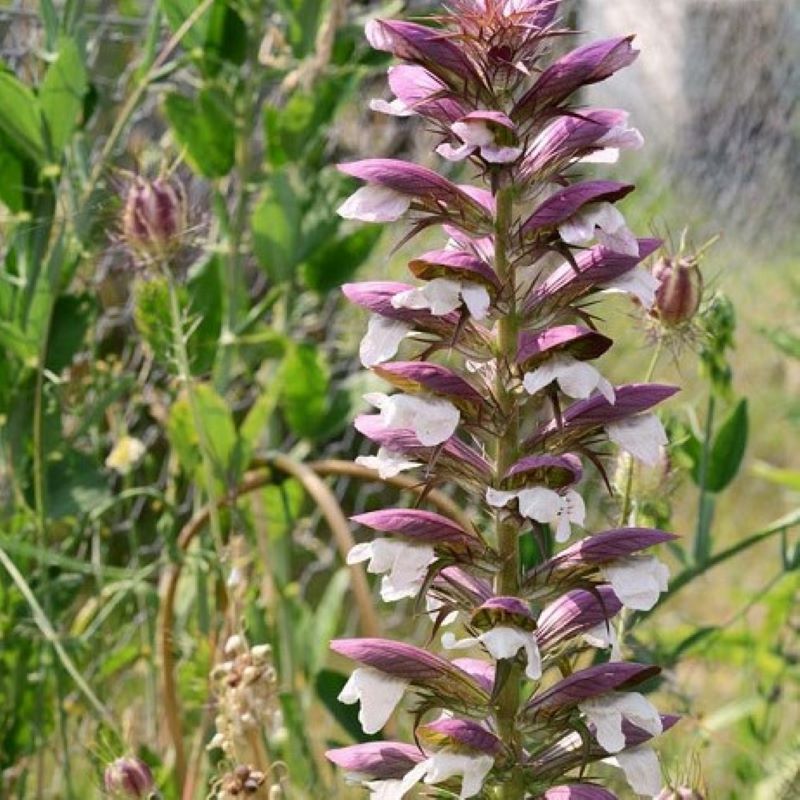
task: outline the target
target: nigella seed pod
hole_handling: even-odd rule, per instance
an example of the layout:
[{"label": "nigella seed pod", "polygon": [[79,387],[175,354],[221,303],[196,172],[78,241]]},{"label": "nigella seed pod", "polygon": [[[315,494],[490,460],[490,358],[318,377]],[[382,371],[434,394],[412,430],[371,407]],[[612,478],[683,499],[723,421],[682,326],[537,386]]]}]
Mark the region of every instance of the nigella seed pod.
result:
[{"label": "nigella seed pod", "polygon": [[654,267],[652,273],[659,282],[659,286],[656,292],[656,300],[653,312],[665,326],[675,327],[689,322],[698,311],[702,296],[703,285],[702,276],[696,260],[692,258],[661,258]]},{"label": "nigella seed pod", "polygon": [[151,181],[138,176],[129,189],[123,214],[122,226],[125,240],[133,250],[150,257],[158,257],[170,254],[178,247],[187,226],[186,217],[187,213],[185,191],[178,181],[169,181],[161,178]]},{"label": "nigella seed pod", "polygon": [[113,797],[120,798],[148,798],[156,789],[154,780],[151,770],[143,761],[135,757],[124,757],[117,759],[106,767],[104,775],[104,783],[106,791]]}]

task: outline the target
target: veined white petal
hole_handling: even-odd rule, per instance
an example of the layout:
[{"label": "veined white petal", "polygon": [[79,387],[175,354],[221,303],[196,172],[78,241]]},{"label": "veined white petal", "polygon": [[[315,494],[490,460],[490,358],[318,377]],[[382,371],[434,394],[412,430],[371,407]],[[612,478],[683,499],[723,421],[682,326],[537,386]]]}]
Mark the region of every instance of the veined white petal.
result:
[{"label": "veined white petal", "polygon": [[[425,599],[427,612],[431,618],[431,620],[435,622],[439,615],[439,612],[444,608],[444,604],[438,599],[433,597],[429,594],[426,594]],[[441,628],[450,625],[455,622],[458,616],[458,610],[454,609],[446,615],[440,624]]]},{"label": "veined white petal", "polygon": [[621,660],[621,654],[618,643],[616,631],[610,621],[600,623],[587,630],[583,634],[583,639],[591,646],[600,649],[611,649],[610,660],[615,661]]},{"label": "veined white petal", "polygon": [[341,702],[349,705],[360,701],[359,721],[364,732],[369,734],[376,733],[384,726],[399,703],[410,681],[391,676],[369,667],[358,667],[354,671],[338,696]]},{"label": "veined white petal", "polygon": [[620,149],[615,147],[607,147],[593,152],[579,159],[578,163],[616,164],[619,161]]},{"label": "veined white petal", "polygon": [[476,320],[485,320],[492,301],[486,288],[480,285],[468,283],[462,283],[461,288],[461,296],[465,305],[469,311],[471,316]]},{"label": "veined white petal", "polygon": [[378,98],[372,98],[369,103],[370,109],[376,112],[398,117],[409,117],[417,113],[398,98],[388,101]]},{"label": "veined white petal", "polygon": [[621,752],[612,757],[603,760],[604,762],[622,769],[630,786],[636,794],[652,797],[659,795],[663,781],[661,769],[656,753],[651,747],[639,746]]},{"label": "veined white petal", "polygon": [[[381,581],[381,597],[386,602],[391,602],[408,597],[415,597],[424,582],[429,566],[437,559],[432,545],[426,544],[409,544],[405,542],[392,542],[394,555],[391,568]],[[383,542],[388,540],[379,539],[375,542]]]},{"label": "veined white petal", "polygon": [[460,420],[460,413],[454,405],[446,400],[438,398],[423,398],[403,394],[387,395],[380,393],[371,393],[364,396],[368,402],[380,409],[380,419],[385,428],[412,429],[422,445],[427,447],[438,445],[450,438],[455,431]]},{"label": "veined white petal", "polygon": [[[523,385],[526,391],[530,394],[535,394],[557,379],[564,364],[559,358],[550,358],[534,370],[525,374],[523,381]],[[566,360],[570,357],[564,357]]]},{"label": "veined white petal", "polygon": [[644,143],[644,137],[638,129],[627,124],[627,119],[614,127],[600,139],[597,141],[597,145],[608,148],[627,149],[637,150],[643,147]]},{"label": "veined white petal", "polygon": [[476,147],[492,146],[495,142],[495,138],[494,134],[487,123],[482,120],[462,120],[456,122],[451,126],[451,130],[466,144]]},{"label": "veined white petal", "polygon": [[532,680],[538,680],[541,676],[541,659],[535,635],[531,632],[522,630],[511,626],[496,626],[483,634],[479,637],[490,654],[497,660],[514,658],[521,648],[525,650],[527,660],[526,675]]},{"label": "veined white petal", "polygon": [[573,245],[579,245],[590,241],[594,238],[595,228],[594,220],[592,216],[584,212],[579,212],[570,218],[561,223],[558,227],[559,234],[565,243]]},{"label": "veined white petal", "polygon": [[342,203],[337,212],[342,218],[371,222],[390,222],[399,219],[410,207],[412,201],[411,197],[381,185],[368,184],[359,189]]},{"label": "veined white petal", "polygon": [[518,492],[498,490],[488,486],[486,493],[486,500],[488,505],[495,508],[500,508],[504,507],[512,500],[518,496]]},{"label": "veined white petal", "polygon": [[426,764],[424,783],[431,785],[443,782],[458,775],[462,776],[462,786],[459,796],[460,800],[466,800],[480,793],[486,777],[494,765],[494,759],[487,754],[476,755],[460,753],[445,748],[433,754],[427,761],[421,763]]},{"label": "veined white petal", "polygon": [[354,545],[347,554],[346,561],[347,565],[351,565],[364,562],[372,558],[373,554],[373,542],[367,542]]},{"label": "veined white petal", "polygon": [[656,415],[651,413],[637,415],[615,422],[610,423],[605,426],[606,432],[611,440],[631,455],[649,466],[655,466],[659,461],[661,449],[669,442],[662,424]]},{"label": "veined white petal", "polygon": [[612,233],[598,227],[597,238],[598,242],[614,252],[632,256],[638,256],[639,250],[639,245],[636,236],[627,228],[622,228]]},{"label": "veined white petal", "polygon": [[618,559],[603,566],[601,571],[605,579],[609,582],[620,601],[627,607],[634,610],[649,610],[656,605],[661,592],[668,590],[669,569],[656,556],[637,554]]},{"label": "veined white petal", "polygon": [[522,153],[522,149],[517,147],[509,147],[490,145],[485,145],[480,148],[481,155],[487,162],[501,164],[512,163],[518,159]]},{"label": "veined white petal", "polygon": [[642,268],[636,268],[627,272],[605,285],[605,291],[611,293],[625,293],[633,296],[647,309],[652,308],[655,302],[655,296],[660,282],[650,272]]},{"label": "veined white petal", "polygon": [[364,784],[370,791],[370,800],[402,800],[405,793],[403,789],[401,780],[393,779],[387,780],[369,781]]},{"label": "veined white petal", "polygon": [[442,635],[441,642],[444,649],[451,650],[464,650],[469,649],[478,644],[480,640],[478,638],[470,637],[459,639],[451,632],[446,632]]},{"label": "veined white petal", "polygon": [[401,454],[395,452],[385,447],[381,446],[375,456],[360,456],[356,458],[356,463],[360,465],[376,471],[381,479],[384,480],[394,477],[404,471],[416,468],[423,465],[421,463],[407,459]]},{"label": "veined white petal", "polygon": [[519,502],[519,512],[523,516],[542,523],[548,523],[556,520],[562,505],[562,498],[556,491],[543,487],[534,487],[521,490],[518,494]]},{"label": "veined white petal", "polygon": [[557,542],[562,543],[567,541],[571,535],[571,524],[584,525],[586,511],[584,501],[580,494],[573,490],[568,490],[561,498],[561,505],[556,518],[556,532],[555,537]]},{"label": "veined white petal", "polygon": [[660,716],[656,708],[641,694],[634,692],[613,692],[587,700],[579,704],[579,709],[595,727],[595,736],[599,744],[610,753],[617,753],[625,748],[626,741],[622,726],[625,720],[655,736],[660,734],[663,728]]},{"label": "veined white petal", "polygon": [[421,290],[428,302],[428,307],[434,316],[443,316],[457,309],[461,302],[461,285],[458,281],[454,281],[446,278],[437,278],[428,282]]},{"label": "veined white petal", "polygon": [[405,336],[413,329],[407,324],[398,320],[394,320],[378,315],[372,315],[369,320],[367,331],[360,344],[359,353],[362,364],[366,367],[371,367],[389,360],[396,354],[400,344]]},{"label": "veined white petal", "polygon": [[475,152],[476,148],[468,144],[464,144],[458,147],[455,147],[448,143],[444,143],[436,147],[436,152],[448,161],[456,162],[464,160]]}]

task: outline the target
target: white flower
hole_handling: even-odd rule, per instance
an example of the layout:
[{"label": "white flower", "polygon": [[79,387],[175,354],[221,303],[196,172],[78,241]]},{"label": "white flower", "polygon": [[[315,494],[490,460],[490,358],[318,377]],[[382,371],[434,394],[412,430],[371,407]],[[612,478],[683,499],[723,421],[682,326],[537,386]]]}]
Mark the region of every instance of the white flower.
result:
[{"label": "white flower", "polygon": [[580,159],[580,163],[616,163],[619,157],[620,150],[627,149],[636,150],[644,146],[644,138],[639,130],[627,124],[627,114],[624,119],[595,143],[600,149]]},{"label": "white flower", "polygon": [[401,454],[395,452],[385,447],[381,446],[375,456],[360,456],[356,458],[356,463],[367,468],[377,471],[380,479],[385,480],[394,477],[404,471],[421,466],[421,463],[407,459]]},{"label": "white flower", "polygon": [[392,298],[392,304],[395,308],[418,309],[427,309],[435,316],[443,316],[456,310],[463,302],[474,319],[480,320],[486,318],[491,302],[488,292],[485,287],[470,283],[464,283],[446,278],[437,278],[430,281],[422,287],[399,293]]},{"label": "white flower", "polygon": [[602,622],[583,632],[583,639],[591,646],[600,649],[611,649],[610,661],[621,661],[621,653],[616,632],[610,621],[607,622]]},{"label": "white flower", "polygon": [[438,445],[446,441],[454,434],[460,419],[460,413],[456,407],[447,400],[436,398],[423,398],[402,394],[388,395],[381,393],[369,393],[363,397],[372,405],[380,410],[380,421],[386,428],[411,429],[421,444],[427,447]]},{"label": "white flower", "polygon": [[567,220],[559,225],[559,232],[563,240],[568,244],[579,245],[590,241],[596,237],[599,242],[615,252],[638,257],[639,249],[638,242],[634,234],[628,229],[624,216],[614,205],[608,202],[589,203]]},{"label": "white flower", "polygon": [[644,746],[638,746],[619,753],[612,757],[604,759],[604,762],[622,769],[630,786],[637,794],[653,797],[659,795],[663,781],[660,765],[655,752],[652,748]]},{"label": "white flower", "polygon": [[395,355],[403,339],[413,328],[404,322],[377,315],[372,315],[369,320],[366,332],[360,344],[359,353],[362,364],[368,368],[387,361]]},{"label": "white flower", "polygon": [[436,152],[447,160],[454,161],[462,161],[477,150],[486,161],[492,163],[509,163],[515,161],[522,152],[520,148],[496,145],[495,135],[488,123],[484,120],[478,119],[466,119],[454,122],[450,129],[464,143],[459,147],[454,147],[448,143],[444,143],[436,148]]},{"label": "white flower", "polygon": [[376,733],[382,729],[400,701],[410,681],[391,676],[369,667],[361,667],[355,669],[338,696],[338,700],[346,704],[353,704],[360,701],[359,721],[364,732],[368,734]]},{"label": "white flower", "polygon": [[386,538],[378,538],[373,541],[356,545],[349,552],[346,560],[349,565],[369,561],[367,572],[384,575],[381,584],[381,597],[386,602],[392,602],[404,598],[416,596],[424,581],[429,567],[436,559],[434,548],[429,544],[412,544],[405,541]]},{"label": "white flower", "polygon": [[568,490],[562,495],[555,491],[544,487],[534,487],[513,492],[496,490],[492,488],[487,489],[486,499],[489,505],[498,508],[503,507],[514,498],[518,499],[520,515],[541,523],[554,524],[556,528],[556,541],[561,542],[567,541],[571,534],[571,523],[582,526],[585,520],[586,509],[582,497],[574,490]]},{"label": "white flower", "polygon": [[659,461],[661,454],[661,449],[669,442],[662,424],[656,415],[651,413],[640,414],[607,424],[605,430],[611,440],[624,450],[648,466],[655,466]]},{"label": "white flower", "polygon": [[601,567],[601,572],[612,587],[619,600],[627,607],[634,610],[650,610],[657,603],[660,593],[668,590],[669,569],[654,556],[637,554],[621,558]]},{"label": "white flower", "polygon": [[626,740],[623,731],[623,721],[625,720],[655,736],[661,734],[663,729],[661,718],[656,708],[641,694],[634,692],[612,692],[607,694],[587,700],[579,704],[579,709],[595,727],[595,736],[599,744],[609,753],[617,753],[625,748]]},{"label": "white flower", "polygon": [[660,284],[659,280],[644,268],[635,268],[604,285],[605,291],[611,293],[623,293],[632,295],[647,309],[651,309],[655,302],[656,292]]},{"label": "white flower", "polygon": [[410,208],[412,200],[410,196],[381,185],[369,184],[359,189],[342,203],[337,212],[342,218],[371,222],[387,222],[396,221]]},{"label": "white flower", "polygon": [[416,112],[404,103],[401,99],[397,98],[389,101],[379,98],[372,98],[369,104],[370,109],[376,112],[398,117],[408,117],[416,114]]},{"label": "white flower", "polygon": [[[431,620],[435,623],[445,605],[442,601],[434,597],[427,593],[425,597],[426,610]],[[458,610],[454,609],[446,615],[440,623],[441,627],[451,625],[458,617]]]},{"label": "white flower", "polygon": [[459,796],[460,800],[466,800],[480,793],[485,779],[494,765],[494,759],[486,754],[475,755],[455,752],[447,748],[443,748],[413,768],[403,779],[397,793],[384,796],[380,800],[400,800],[415,785],[421,780],[430,785],[440,783],[459,775],[463,778]]},{"label": "white flower", "polygon": [[515,657],[520,650],[524,649],[527,659],[526,675],[532,680],[538,680],[542,676],[541,659],[535,634],[516,627],[499,625],[481,634],[477,637],[468,637],[458,640],[449,631],[442,636],[442,645],[447,649],[467,649],[481,643],[495,660],[511,659]]},{"label": "white flower", "polygon": [[611,383],[602,376],[598,370],[588,363],[578,360],[568,355],[557,355],[549,359],[536,369],[525,374],[523,383],[526,391],[530,394],[534,394],[556,380],[560,388],[567,396],[578,399],[588,398],[594,390],[598,389],[612,405],[615,401],[615,392]]},{"label": "white flower", "polygon": [[105,466],[124,476],[130,473],[133,468],[138,464],[146,452],[146,448],[143,442],[137,438],[127,435],[123,435],[115,444],[111,451],[105,460]]}]

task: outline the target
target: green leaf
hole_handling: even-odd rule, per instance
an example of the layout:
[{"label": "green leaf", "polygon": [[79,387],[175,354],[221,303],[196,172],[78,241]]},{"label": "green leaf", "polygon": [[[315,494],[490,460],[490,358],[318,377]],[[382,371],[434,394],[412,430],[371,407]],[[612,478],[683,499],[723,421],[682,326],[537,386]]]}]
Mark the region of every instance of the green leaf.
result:
[{"label": "green leaf", "polygon": [[13,213],[19,213],[24,207],[24,177],[23,164],[5,144],[0,139],[0,201]]},{"label": "green leaf", "polygon": [[57,299],[54,308],[45,367],[55,373],[59,373],[72,362],[73,358],[84,343],[90,324],[94,317],[92,296],[63,295]]},{"label": "green leaf", "polygon": [[752,469],[754,474],[776,485],[785,487],[793,491],[800,492],[800,470],[787,469],[775,467],[764,462],[757,462]]},{"label": "green leaf", "polygon": [[329,291],[348,281],[371,253],[382,232],[379,226],[365,226],[347,236],[328,242],[312,254],[303,265],[303,277],[308,287],[320,293]]},{"label": "green leaf", "polygon": [[188,345],[193,374],[201,374],[211,371],[216,357],[222,325],[223,303],[223,291],[221,281],[221,266],[219,256],[213,255],[194,266],[190,272],[186,285],[190,316],[196,321]]},{"label": "green leaf", "polygon": [[10,144],[19,154],[32,160],[39,165],[44,163],[46,151],[43,135],[42,118],[39,103],[33,92],[10,73],[0,71],[0,128],[7,138]]},{"label": "green leaf", "polygon": [[343,606],[350,584],[350,574],[348,568],[342,568],[334,574],[327,585],[314,614],[309,645],[307,666],[309,674],[312,678],[318,674],[324,665],[328,654],[329,643],[335,636],[342,617]]},{"label": "green leaf", "polygon": [[186,151],[186,159],[194,171],[207,178],[223,177],[232,169],[235,159],[235,120],[227,98],[218,90],[203,88],[194,99],[177,93],[169,94],[164,101],[164,111],[177,141]]},{"label": "green leaf", "polygon": [[208,26],[204,51],[206,55],[210,55],[237,65],[243,64],[247,56],[247,28],[241,17],[228,1],[222,0],[216,0],[213,6]]},{"label": "green leaf", "polygon": [[87,90],[87,77],[81,53],[74,40],[66,38],[61,41],[58,54],[54,62],[49,67],[39,90],[39,101],[49,135],[49,141],[54,160],[60,158],[74,131],[83,107],[84,100]]},{"label": "green leaf", "polygon": [[89,513],[99,505],[107,503],[111,497],[108,481],[99,464],[93,457],[72,450],[66,458],[49,463],[47,471],[47,516],[52,519],[60,519],[66,517],[73,517]]},{"label": "green leaf", "polygon": [[288,425],[296,435],[313,439],[320,433],[328,414],[329,371],[322,354],[317,347],[311,344],[299,344],[290,349],[285,357],[281,367],[279,380],[282,386],[281,407]]},{"label": "green leaf", "polygon": [[195,384],[191,390],[196,410],[199,417],[196,424],[189,398],[185,392],[181,396],[172,406],[167,424],[167,433],[183,467],[189,475],[196,475],[200,460],[199,456],[201,441],[197,426],[201,425],[217,479],[227,478],[236,444],[237,436],[231,411],[223,398],[218,395],[212,387],[206,384]]},{"label": "green leaf", "polygon": [[707,478],[707,489],[712,492],[718,493],[727,487],[738,473],[745,453],[748,437],[748,407],[746,399],[742,399],[723,422],[714,440],[709,459]]},{"label": "green leaf", "polygon": [[762,331],[772,343],[776,347],[783,353],[792,358],[800,360],[800,336],[799,336],[784,328],[777,328],[775,329],[766,329]]},{"label": "green leaf", "polygon": [[[200,4],[201,0],[159,0],[159,5],[173,33],[177,32]],[[182,42],[184,49],[191,50],[202,48],[206,41],[209,25],[211,8],[202,13],[183,37]]]},{"label": "green leaf", "polygon": [[260,264],[274,282],[286,282],[290,280],[297,264],[302,217],[300,204],[286,172],[280,171],[272,174],[252,215],[251,224],[253,236],[253,248]]}]

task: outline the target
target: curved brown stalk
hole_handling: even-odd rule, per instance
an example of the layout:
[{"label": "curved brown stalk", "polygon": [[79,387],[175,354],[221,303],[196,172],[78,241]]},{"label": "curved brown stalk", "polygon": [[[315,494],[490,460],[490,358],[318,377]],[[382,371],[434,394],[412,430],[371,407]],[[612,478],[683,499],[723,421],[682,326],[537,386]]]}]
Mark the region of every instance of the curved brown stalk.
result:
[{"label": "curved brown stalk", "polygon": [[[348,461],[329,459],[301,465],[283,454],[274,458],[256,462],[259,471],[248,472],[241,484],[216,504],[218,508],[228,506],[240,498],[274,482],[273,468],[297,478],[319,506],[334,535],[338,548],[343,560],[354,543],[347,521],[333,493],[321,479],[319,475],[336,475],[353,477],[362,480],[380,480],[374,471]],[[175,773],[180,792],[185,781],[187,767],[176,681],[173,648],[174,604],[183,564],[179,562],[169,565],[162,578],[159,629],[159,642],[162,671],[164,706],[167,728],[175,750]],[[357,565],[350,566],[354,596],[361,613],[360,617],[363,636],[375,636],[380,632],[367,582],[362,568]],[[210,520],[211,508],[206,506],[182,528],[178,536],[177,549],[184,553]],[[451,517],[468,530],[472,529],[470,521],[452,500],[440,492],[433,490],[424,495],[440,512]],[[413,479],[405,476],[397,476],[382,482],[421,494],[426,487]]]}]

